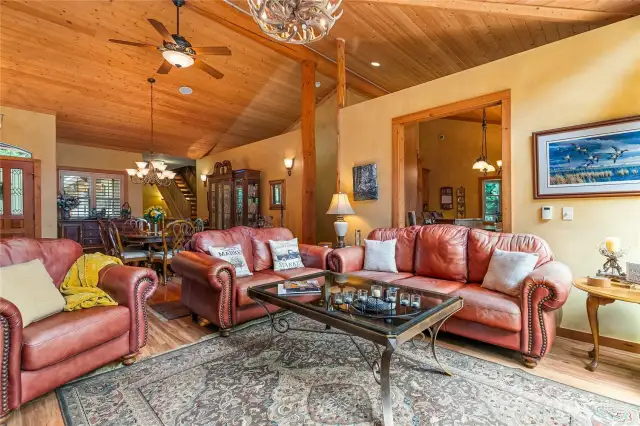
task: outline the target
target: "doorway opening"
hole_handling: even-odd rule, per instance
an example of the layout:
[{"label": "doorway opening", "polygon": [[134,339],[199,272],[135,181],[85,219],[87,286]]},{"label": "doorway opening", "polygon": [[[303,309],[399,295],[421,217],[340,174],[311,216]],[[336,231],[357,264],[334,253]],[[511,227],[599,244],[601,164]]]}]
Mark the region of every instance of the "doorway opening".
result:
[{"label": "doorway opening", "polygon": [[510,91],[507,90],[417,112],[393,119],[393,227],[401,227],[414,223],[453,223],[470,227],[510,232],[512,226],[511,189]]}]

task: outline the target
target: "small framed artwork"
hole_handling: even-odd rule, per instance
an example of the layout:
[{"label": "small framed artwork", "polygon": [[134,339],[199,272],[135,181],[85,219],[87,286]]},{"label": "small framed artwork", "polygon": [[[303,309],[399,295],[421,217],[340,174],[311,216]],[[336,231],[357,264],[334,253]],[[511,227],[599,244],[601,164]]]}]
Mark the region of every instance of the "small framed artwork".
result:
[{"label": "small framed artwork", "polygon": [[270,189],[270,210],[285,210],[285,179],[269,181]]},{"label": "small framed artwork", "polygon": [[534,195],[536,199],[640,195],[640,116],[626,118],[533,133],[534,168]]},{"label": "small framed artwork", "polygon": [[441,187],[440,192],[440,208],[443,210],[449,210],[453,209],[453,187]]},{"label": "small framed artwork", "polygon": [[357,166],[353,167],[353,177],[354,199],[355,201],[374,200],[378,199],[377,164],[366,164],[368,165]]},{"label": "small framed artwork", "polygon": [[627,262],[627,274],[626,276],[627,280],[635,284],[640,284],[640,263],[635,263]]}]

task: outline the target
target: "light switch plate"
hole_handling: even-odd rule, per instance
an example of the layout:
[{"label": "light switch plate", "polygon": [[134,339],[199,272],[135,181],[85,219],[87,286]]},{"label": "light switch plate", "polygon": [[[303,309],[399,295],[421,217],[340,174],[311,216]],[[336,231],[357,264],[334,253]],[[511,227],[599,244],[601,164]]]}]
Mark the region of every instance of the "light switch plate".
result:
[{"label": "light switch plate", "polygon": [[573,207],[563,207],[562,210],[562,220],[568,221],[572,221],[573,220],[574,212]]}]

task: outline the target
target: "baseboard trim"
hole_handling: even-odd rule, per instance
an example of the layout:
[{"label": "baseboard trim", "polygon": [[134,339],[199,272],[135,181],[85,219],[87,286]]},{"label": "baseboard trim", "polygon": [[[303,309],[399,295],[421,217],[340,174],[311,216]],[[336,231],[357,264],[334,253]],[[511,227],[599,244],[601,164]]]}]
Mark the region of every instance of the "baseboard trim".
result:
[{"label": "baseboard trim", "polygon": [[[604,336],[600,336],[600,346],[604,346],[633,353],[640,353],[640,343],[638,343],[622,340]],[[591,333],[590,333],[559,327],[556,331],[557,336],[558,336],[584,342],[591,343],[594,341]]]}]

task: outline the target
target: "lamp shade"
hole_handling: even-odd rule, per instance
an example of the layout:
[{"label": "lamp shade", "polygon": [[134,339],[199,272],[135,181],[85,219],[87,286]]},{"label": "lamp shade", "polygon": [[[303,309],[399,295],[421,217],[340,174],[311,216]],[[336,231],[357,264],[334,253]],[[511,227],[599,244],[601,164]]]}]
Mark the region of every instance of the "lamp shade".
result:
[{"label": "lamp shade", "polygon": [[488,163],[482,159],[477,160],[472,167],[472,169],[478,170],[482,170],[488,167]]},{"label": "lamp shade", "polygon": [[347,194],[343,193],[337,193],[333,195],[332,200],[329,208],[326,214],[332,214],[341,216],[355,214],[354,210],[352,208],[348,199]]},{"label": "lamp shade", "polygon": [[162,54],[164,58],[170,63],[175,66],[179,68],[185,68],[190,66],[194,64],[194,59],[190,56],[184,53],[170,50],[165,50]]}]

